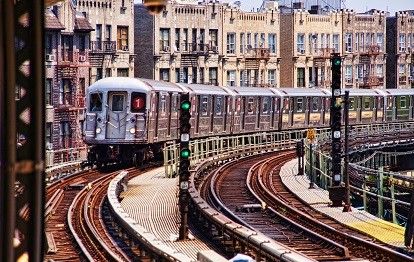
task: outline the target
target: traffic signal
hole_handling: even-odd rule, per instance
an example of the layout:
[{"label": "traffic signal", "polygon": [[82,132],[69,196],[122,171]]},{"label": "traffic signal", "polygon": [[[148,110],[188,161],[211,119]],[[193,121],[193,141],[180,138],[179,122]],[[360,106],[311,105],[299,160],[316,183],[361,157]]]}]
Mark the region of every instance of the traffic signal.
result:
[{"label": "traffic signal", "polygon": [[191,111],[191,103],[189,98],[189,94],[181,94],[180,99],[181,100],[180,107],[180,156],[179,154],[180,160],[179,174],[180,186],[180,190],[185,192],[188,188],[188,181],[190,174],[189,170],[190,164],[190,160],[189,160],[191,153],[189,146],[190,134],[191,126],[190,122],[191,116],[190,109]]},{"label": "traffic signal", "polygon": [[341,159],[342,147],[341,142],[342,132],[341,134],[342,118],[341,81],[341,74],[342,62],[341,58],[338,53],[334,53],[331,58],[332,82],[331,86],[332,90],[331,105],[330,119],[331,119],[332,145],[332,150],[331,154],[332,158],[332,177],[333,185],[337,186],[340,185],[341,179]]}]

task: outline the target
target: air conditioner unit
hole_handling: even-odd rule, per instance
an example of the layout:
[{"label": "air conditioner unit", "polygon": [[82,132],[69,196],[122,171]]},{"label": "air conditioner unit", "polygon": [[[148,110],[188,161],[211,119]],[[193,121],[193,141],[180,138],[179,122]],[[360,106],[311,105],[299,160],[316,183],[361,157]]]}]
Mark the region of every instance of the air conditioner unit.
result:
[{"label": "air conditioner unit", "polygon": [[122,50],[125,51],[129,51],[129,47],[127,46],[122,46]]},{"label": "air conditioner unit", "polygon": [[52,62],[55,61],[55,56],[51,54],[46,54],[45,56],[45,60],[48,62]]},{"label": "air conditioner unit", "polygon": [[53,148],[53,144],[51,143],[46,143],[46,149],[48,150],[52,150]]},{"label": "air conditioner unit", "polygon": [[218,52],[219,51],[219,47],[217,46],[213,46],[213,50],[214,52]]},{"label": "air conditioner unit", "polygon": [[163,51],[165,52],[169,52],[170,50],[170,46],[164,46]]},{"label": "air conditioner unit", "polygon": [[401,50],[401,52],[405,52],[405,47],[402,47]]},{"label": "air conditioner unit", "polygon": [[86,56],[84,55],[80,55],[79,58],[79,62],[86,62]]}]

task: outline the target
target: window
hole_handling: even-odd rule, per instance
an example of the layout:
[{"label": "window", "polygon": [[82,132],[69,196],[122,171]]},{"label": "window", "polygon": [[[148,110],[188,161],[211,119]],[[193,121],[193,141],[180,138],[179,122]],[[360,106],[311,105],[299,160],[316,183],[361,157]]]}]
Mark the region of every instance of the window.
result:
[{"label": "window", "polygon": [[70,79],[63,79],[60,86],[59,95],[59,103],[62,105],[69,105],[70,103],[72,88]]},{"label": "window", "polygon": [[192,30],[192,51],[197,51],[197,30],[198,29],[194,28]]},{"label": "window", "polygon": [[360,35],[359,39],[360,43],[359,48],[360,46],[359,51],[363,52],[364,50],[364,42],[365,44],[364,38],[365,40],[364,35],[364,33],[360,33]]},{"label": "window", "polygon": [[[52,123],[48,122],[50,123],[46,123],[45,134],[46,149],[53,149],[51,148],[52,142],[53,144],[52,137]],[[50,146],[48,146],[49,144]]]},{"label": "window", "polygon": [[348,52],[352,52],[352,34],[350,33],[346,33],[345,38],[345,51]]},{"label": "window", "polygon": [[355,99],[353,98],[349,98],[349,108],[350,110],[354,110],[355,108]]},{"label": "window", "polygon": [[73,61],[73,37],[68,35],[62,35],[62,60],[65,61]]},{"label": "window", "polygon": [[178,97],[179,99],[178,95],[173,95],[172,98],[172,103],[171,108],[172,112],[177,112],[178,110]]},{"label": "window", "polygon": [[297,68],[297,87],[305,87],[305,68]]},{"label": "window", "polygon": [[276,76],[276,71],[275,69],[271,69],[269,70],[268,71],[268,82],[269,86],[273,86],[276,85],[276,80],[275,82]]},{"label": "window", "polygon": [[45,37],[45,54],[52,54],[53,52],[53,44],[52,40],[53,38],[51,34],[46,34]]},{"label": "window", "polygon": [[305,54],[305,34],[301,33],[300,32],[297,36],[297,50],[298,54]]},{"label": "window", "polygon": [[113,93],[112,98],[111,110],[115,112],[122,112],[123,110],[124,95],[120,94],[114,94]]},{"label": "window", "polygon": [[165,114],[166,112],[166,95],[164,94],[160,94],[159,103],[158,113]]},{"label": "window", "polygon": [[355,44],[355,49],[357,53],[359,49],[359,34],[357,33],[355,33],[355,38],[354,36],[355,42],[354,40]]},{"label": "window", "polygon": [[96,45],[97,49],[101,50],[102,48],[102,25],[100,24],[96,24]]},{"label": "window", "polygon": [[284,110],[287,111],[289,110],[289,98],[285,98]]},{"label": "window", "polygon": [[128,27],[124,27],[118,26],[117,31],[117,48],[118,50],[129,51],[128,42]]},{"label": "window", "polygon": [[379,51],[382,52],[383,50],[383,35],[382,33],[378,33],[377,36],[377,44],[379,47]]},{"label": "window", "polygon": [[325,46],[325,34],[321,34],[321,48],[324,48]]},{"label": "window", "polygon": [[207,116],[208,114],[208,97],[204,96],[202,98],[201,108],[201,112],[202,116]]},{"label": "window", "polygon": [[247,46],[249,53],[251,49],[252,48],[251,43],[251,33],[247,33]]},{"label": "window", "polygon": [[70,126],[69,122],[61,122],[60,125],[60,135],[59,144],[60,148],[69,148],[71,147],[70,142],[71,134],[70,130]]},{"label": "window", "polygon": [[245,35],[244,33],[240,33],[240,48],[239,46],[240,50],[240,54],[244,54],[245,39]]},{"label": "window", "polygon": [[376,75],[379,77],[383,77],[383,64],[377,64],[376,67]]},{"label": "window", "polygon": [[228,70],[227,73],[227,85],[230,86],[235,86],[236,71],[234,70]]},{"label": "window", "polygon": [[369,110],[370,108],[370,102],[371,98],[367,97],[364,97],[364,108],[365,110]]},{"label": "window", "polygon": [[401,96],[400,99],[400,108],[406,108],[407,104],[406,103],[406,97],[405,96]]},{"label": "window", "polygon": [[345,79],[346,83],[352,83],[352,66],[350,65],[346,65],[345,68]]},{"label": "window", "polygon": [[227,54],[235,54],[236,42],[236,34],[234,33],[228,33],[227,36]]},{"label": "window", "polygon": [[403,76],[405,73],[405,64],[399,64],[399,71],[398,69],[399,76]]},{"label": "window", "polygon": [[215,114],[217,115],[221,115],[222,107],[222,98],[221,96],[217,96],[216,98],[215,109]]},{"label": "window", "polygon": [[82,34],[78,36],[79,40],[79,50],[81,51],[85,51],[86,47],[86,35]]},{"label": "window", "polygon": [[254,99],[253,97],[249,97],[248,99],[247,108],[247,113],[249,114],[253,114],[255,109]]},{"label": "window", "polygon": [[204,83],[205,83],[204,71],[204,67],[200,67],[199,72],[199,83],[203,84]]},{"label": "window", "polygon": [[197,67],[192,67],[192,83],[195,83],[193,84],[197,83]]},{"label": "window", "polygon": [[46,91],[45,89],[46,94],[45,95],[45,99],[46,105],[52,105],[52,78],[47,78],[45,84],[46,82],[46,89],[45,87]]},{"label": "window", "polygon": [[164,81],[169,82],[169,69],[160,69],[160,80]]},{"label": "window", "polygon": [[175,48],[174,46],[175,50],[173,50],[178,52],[180,49],[180,28],[176,28],[175,31]]},{"label": "window", "polygon": [[96,81],[102,79],[103,75],[103,69],[101,68],[96,68],[97,72],[96,70]]},{"label": "window", "polygon": [[90,96],[90,101],[89,110],[92,112],[102,111],[102,93],[98,92],[99,93],[92,93]]},{"label": "window", "polygon": [[209,41],[209,45],[211,48],[214,47],[218,46],[218,30],[216,29],[210,29],[209,32],[209,36],[210,40]]},{"label": "window", "polygon": [[321,98],[319,97],[312,97],[312,112],[317,112],[319,110],[321,103]]},{"label": "window", "polygon": [[239,86],[244,86],[245,82],[245,74],[244,76],[245,71],[244,70],[240,70],[240,79],[239,77],[240,82]]},{"label": "window", "polygon": [[180,82],[180,70],[181,69],[177,68],[175,70],[175,82],[178,83]]},{"label": "window", "polygon": [[406,35],[404,34],[400,34],[399,37],[399,51],[401,52],[405,52],[405,45]]},{"label": "window", "polygon": [[128,77],[128,75],[129,69],[127,68],[118,68],[117,71],[117,76],[120,77]]},{"label": "window", "polygon": [[217,68],[209,68],[209,83],[213,85],[218,85],[217,76]]},{"label": "window", "polygon": [[297,112],[302,112],[303,110],[303,98],[297,98]]},{"label": "window", "polygon": [[326,47],[329,48],[330,48],[330,43],[331,45],[330,40],[330,34],[327,34],[326,37]]},{"label": "window", "polygon": [[263,102],[262,113],[264,114],[268,114],[269,110],[269,97],[263,97]]},{"label": "window", "polygon": [[169,32],[170,32],[169,29],[160,29],[160,51],[168,51],[169,53],[169,48],[168,50],[166,49],[170,47],[169,37],[170,39]]},{"label": "window", "polygon": [[107,42],[111,41],[111,25],[106,25],[105,30],[105,41],[107,41]]},{"label": "window", "polygon": [[333,37],[333,48],[334,48],[336,53],[338,53],[340,49],[339,42],[339,36],[338,34],[334,34]]},{"label": "window", "polygon": [[204,41],[205,31],[204,29],[200,29],[199,42],[200,46],[204,51]]},{"label": "window", "polygon": [[184,51],[188,51],[188,29],[184,28],[186,29],[183,29],[183,49]]},{"label": "window", "polygon": [[276,53],[276,34],[269,34],[268,37],[269,52],[272,53]]}]

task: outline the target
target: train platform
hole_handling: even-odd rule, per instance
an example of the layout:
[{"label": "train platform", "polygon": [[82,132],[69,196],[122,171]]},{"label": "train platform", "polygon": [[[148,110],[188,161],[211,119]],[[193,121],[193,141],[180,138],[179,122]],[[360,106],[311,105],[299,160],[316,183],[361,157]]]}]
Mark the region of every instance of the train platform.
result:
[{"label": "train platform", "polygon": [[297,175],[298,171],[298,162],[296,158],[284,165],[280,171],[280,175],[283,183],[298,197],[309,204],[315,209],[331,217],[340,223],[341,223],[372,236],[380,241],[399,248],[404,248],[404,234],[405,228],[387,221],[381,219],[365,211],[352,208],[352,212],[343,212],[343,207],[330,207],[329,192],[315,185],[313,189],[309,189],[310,181],[306,175]]},{"label": "train platform", "polygon": [[180,220],[177,202],[178,186],[178,182],[177,178],[166,178],[164,173],[165,169],[162,167],[140,175],[128,181],[128,189],[122,193],[123,200],[121,202],[122,207],[129,216],[150,233],[159,241],[175,250],[174,253],[179,254],[181,257],[186,256],[185,261],[197,261],[197,252],[201,250],[216,249],[212,246],[210,246],[197,237],[196,234],[189,229],[190,240],[180,241],[175,241],[178,237]]}]

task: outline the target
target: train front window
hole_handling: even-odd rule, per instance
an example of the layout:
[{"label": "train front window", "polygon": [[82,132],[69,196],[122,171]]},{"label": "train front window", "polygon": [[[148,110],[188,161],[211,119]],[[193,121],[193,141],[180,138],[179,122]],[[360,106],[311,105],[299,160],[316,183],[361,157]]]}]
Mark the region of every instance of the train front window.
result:
[{"label": "train front window", "polygon": [[100,93],[92,93],[90,96],[90,111],[93,112],[98,112],[102,111],[102,93],[98,92]]},{"label": "train front window", "polygon": [[124,95],[117,94],[113,94],[112,97],[112,99],[111,108],[113,112],[122,112],[124,107],[123,103],[124,101]]}]

